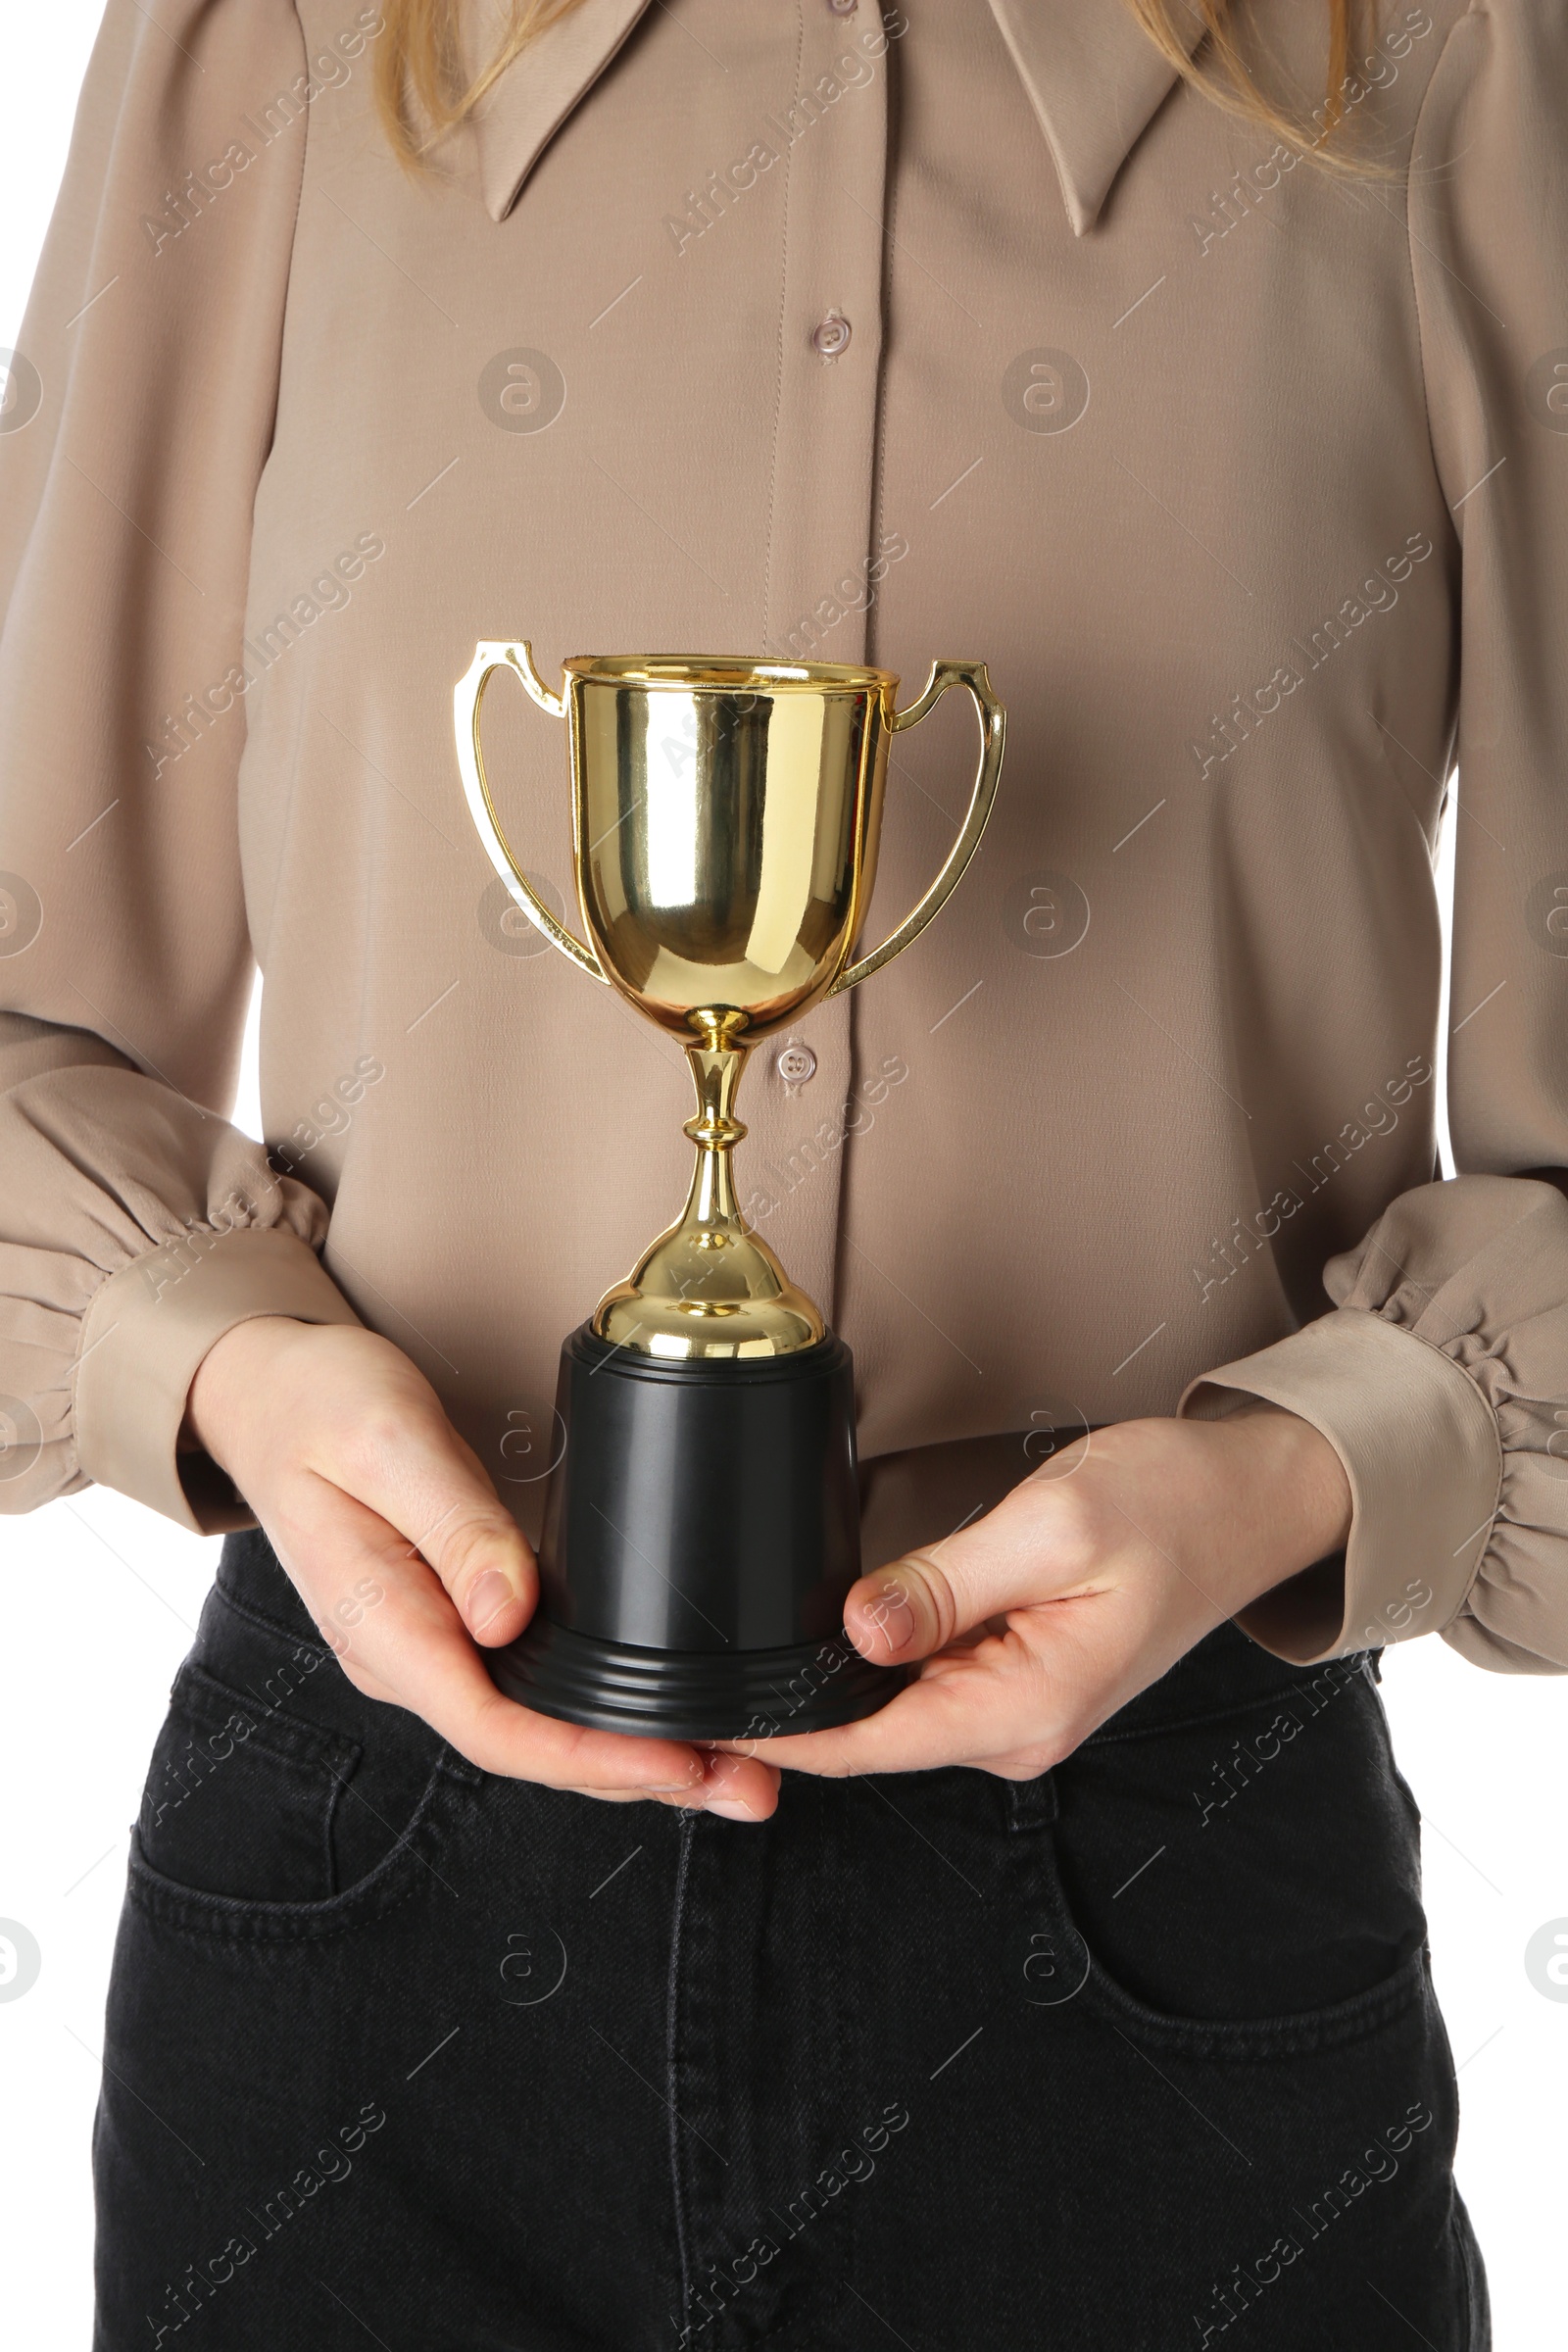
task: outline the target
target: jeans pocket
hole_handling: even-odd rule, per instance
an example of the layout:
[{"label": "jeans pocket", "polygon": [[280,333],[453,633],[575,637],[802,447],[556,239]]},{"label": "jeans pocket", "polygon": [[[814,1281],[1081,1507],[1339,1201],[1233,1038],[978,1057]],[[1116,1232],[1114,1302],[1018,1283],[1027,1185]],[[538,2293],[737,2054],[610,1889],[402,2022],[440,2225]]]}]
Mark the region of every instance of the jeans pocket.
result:
[{"label": "jeans pocket", "polygon": [[155,1745],[136,1824],[136,1854],[164,1879],[194,1891],[245,1901],[316,1901],[335,1894],[332,1817],[363,1752],[358,1742],[253,1700],[187,1660],[175,1678],[167,1718]]},{"label": "jeans pocket", "polygon": [[1031,1973],[1037,2002],[1081,1996],[1136,2039],[1218,2055],[1316,2049],[1371,2032],[1424,1994],[1426,1977],[1417,1816],[1394,1763],[1380,1698],[1357,1664],[1189,1721],[1088,1743],[1055,1772],[1054,1820],[1018,1843],[1017,1897],[1025,1927],[1018,1965]]},{"label": "jeans pocket", "polygon": [[326,1935],[383,1911],[434,1877],[433,1854],[482,1777],[416,1718],[357,1692],[327,1652],[214,1590],[205,1606],[195,1648],[174,1681],[169,1712],[156,1745],[130,1848],[130,1900],[177,1929],[274,1939]]}]

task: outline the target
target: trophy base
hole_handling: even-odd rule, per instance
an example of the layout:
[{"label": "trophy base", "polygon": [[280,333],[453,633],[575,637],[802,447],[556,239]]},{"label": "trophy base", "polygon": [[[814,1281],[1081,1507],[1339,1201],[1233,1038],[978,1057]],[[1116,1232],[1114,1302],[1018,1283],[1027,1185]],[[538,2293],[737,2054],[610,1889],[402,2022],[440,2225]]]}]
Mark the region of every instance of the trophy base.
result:
[{"label": "trophy base", "polygon": [[696,1740],[753,1739],[831,1728],[877,1711],[905,1685],[905,1671],[868,1664],[843,1635],[843,1603],[859,1573],[859,1507],[855,1459],[853,1367],[848,1349],[835,1336],[778,1357],[677,1360],[646,1356],[600,1339],[585,1324],[563,1347],[558,1405],[565,1446],[552,1477],[540,1548],[541,1603],[520,1640],[486,1658],[499,1689],[541,1713],[592,1727]]},{"label": "trophy base", "polygon": [[540,1713],[591,1728],[684,1740],[754,1740],[824,1730],[858,1720],[887,1704],[906,1681],[904,1672],[880,1668],[864,1660],[843,1635],[827,1642],[734,1654],[647,1650],[573,1633],[540,1616],[517,1642],[489,1659],[493,1679],[506,1695]]}]

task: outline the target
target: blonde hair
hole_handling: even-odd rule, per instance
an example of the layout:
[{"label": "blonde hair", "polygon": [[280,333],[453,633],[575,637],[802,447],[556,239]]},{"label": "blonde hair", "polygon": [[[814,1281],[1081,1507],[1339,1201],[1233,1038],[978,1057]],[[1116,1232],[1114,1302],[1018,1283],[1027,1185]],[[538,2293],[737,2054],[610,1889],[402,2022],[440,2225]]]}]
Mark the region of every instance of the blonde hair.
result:
[{"label": "blonde hair", "polygon": [[[378,110],[394,150],[407,167],[417,171],[435,147],[471,113],[530,40],[578,6],[581,0],[511,0],[510,22],[498,49],[478,75],[469,80],[463,66],[458,24],[466,0],[382,0],[386,30],[376,44],[375,81]],[[1270,94],[1259,79],[1239,27],[1237,0],[1122,0],[1157,49],[1183,76],[1230,111],[1270,129],[1293,148],[1334,164],[1343,159],[1324,150],[1346,116],[1346,87],[1358,0],[1324,0],[1329,19],[1329,63],[1325,99],[1305,118]],[[1195,65],[1178,24],[1197,16],[1206,33],[1202,63]]]},{"label": "blonde hair", "polygon": [[581,0],[511,0],[510,22],[499,48],[475,79],[468,79],[464,71],[458,27],[466,0],[383,0],[384,30],[375,45],[375,93],[378,112],[395,153],[408,168],[420,169],[432,149],[471,113],[531,39],[578,6]]}]

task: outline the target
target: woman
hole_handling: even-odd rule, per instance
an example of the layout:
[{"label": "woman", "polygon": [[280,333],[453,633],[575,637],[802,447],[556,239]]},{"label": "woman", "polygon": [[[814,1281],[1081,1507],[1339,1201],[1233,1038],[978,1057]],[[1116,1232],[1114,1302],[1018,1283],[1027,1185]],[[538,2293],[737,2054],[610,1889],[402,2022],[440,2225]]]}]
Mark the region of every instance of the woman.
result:
[{"label": "woman", "polygon": [[[1489,2342],[1481,2264],[1452,2179],[1455,2086],[1425,1966],[1414,1816],[1372,1686],[1385,1643],[1434,1633],[1497,1671],[1568,1664],[1568,1219],[1560,1061],[1568,502],[1564,0],[1427,0],[1351,27],[1342,1],[1262,0],[1247,46],[1217,0],[925,0],[880,17],[870,0],[588,0],[534,20],[440,0],[110,0],[0,438],[10,599],[0,678],[7,905],[1,1355],[16,1508],[98,1479],[229,1542],[147,1781],[114,1982],[98,2135],[100,2345],[787,2346],[1368,2346]],[[528,1620],[557,1348],[684,1183],[680,1057],[514,928],[461,809],[447,713],[476,638],[530,635],[546,675],[569,653],[707,648],[923,671],[933,656],[984,656],[1010,716],[1008,766],[983,854],[929,937],[871,989],[816,1009],[748,1078],[750,1213],[856,1350],[866,1561],[846,1624],[867,1656],[922,1675],[865,1723],[745,1750],[573,1731],[503,1699],[482,1661]],[[899,747],[874,918],[904,911],[952,837],[968,747],[946,717]],[[570,883],[562,745],[533,710],[492,697],[490,745],[516,841],[561,904]],[[1449,1066],[1457,1179],[1438,1182],[1433,1138],[1440,943],[1431,868],[1457,729],[1463,780]],[[264,972],[265,1152],[225,1123],[253,956]]]}]

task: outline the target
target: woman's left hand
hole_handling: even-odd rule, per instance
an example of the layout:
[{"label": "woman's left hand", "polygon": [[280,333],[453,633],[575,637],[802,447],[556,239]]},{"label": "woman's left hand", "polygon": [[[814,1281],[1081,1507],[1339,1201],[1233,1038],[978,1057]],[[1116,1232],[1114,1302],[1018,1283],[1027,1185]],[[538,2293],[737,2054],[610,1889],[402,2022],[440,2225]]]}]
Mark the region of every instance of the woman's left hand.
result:
[{"label": "woman's left hand", "polygon": [[772,1764],[833,1777],[967,1765],[1014,1780],[1037,1775],[1059,1761],[1217,1625],[1287,1578],[1344,1545],[1351,1500],[1344,1470],[1328,1441],[1297,1415],[1251,1400],[1222,1421],[1138,1420],[1112,1426],[1065,1448],[971,1527],[862,1579],[850,1594],[844,1622],[858,1649],[880,1664],[923,1661],[917,1678],[878,1714],[838,1730],[746,1744]]}]

